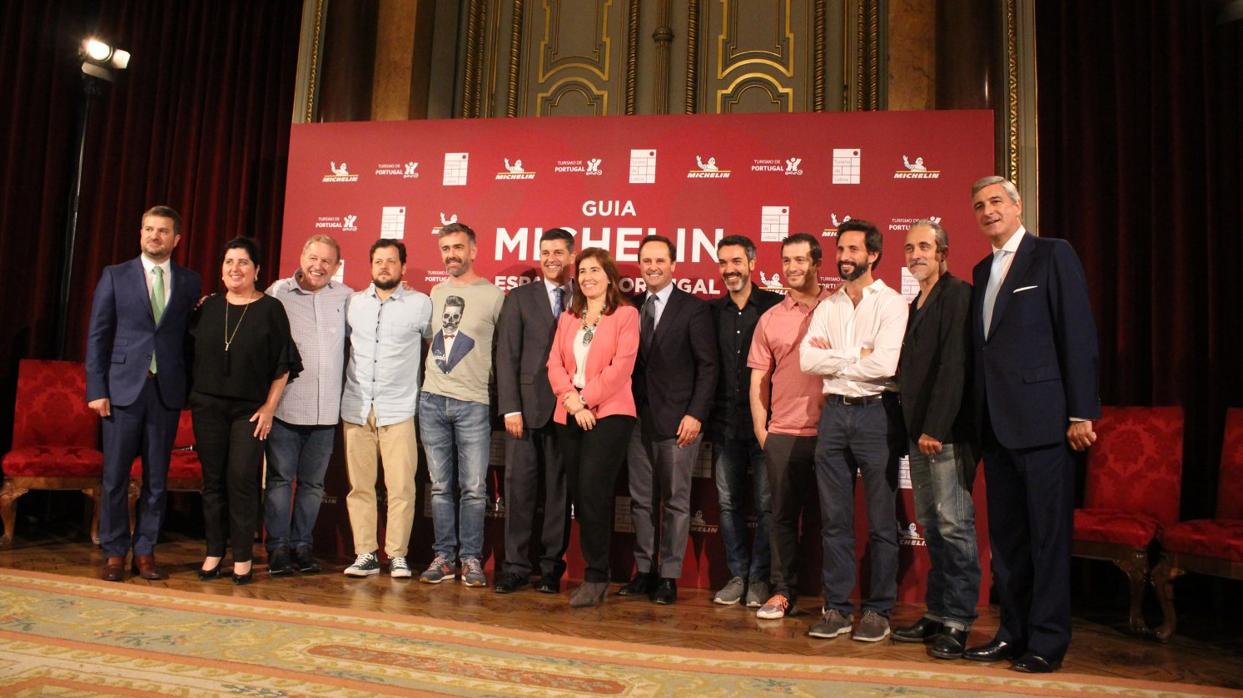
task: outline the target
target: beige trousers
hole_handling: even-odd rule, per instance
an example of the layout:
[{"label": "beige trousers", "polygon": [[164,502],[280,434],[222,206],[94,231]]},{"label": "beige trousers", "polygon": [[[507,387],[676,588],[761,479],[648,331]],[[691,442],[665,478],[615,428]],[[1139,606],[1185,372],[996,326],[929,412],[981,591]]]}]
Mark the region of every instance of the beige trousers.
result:
[{"label": "beige trousers", "polygon": [[373,409],[365,426],[343,421],[343,431],[347,470],[351,488],[346,500],[356,555],[377,551],[377,455],[382,463],[385,488],[387,492],[387,512],[385,553],[389,558],[407,555],[415,507],[415,478],[418,448],[413,417],[393,425],[377,427]]}]

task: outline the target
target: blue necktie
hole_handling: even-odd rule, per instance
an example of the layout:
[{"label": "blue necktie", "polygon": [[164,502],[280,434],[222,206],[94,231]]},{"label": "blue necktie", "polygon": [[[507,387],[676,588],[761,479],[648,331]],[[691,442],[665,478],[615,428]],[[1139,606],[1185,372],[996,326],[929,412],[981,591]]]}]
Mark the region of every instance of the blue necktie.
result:
[{"label": "blue necktie", "polygon": [[559,287],[554,290],[553,316],[555,321],[561,315],[564,310],[564,299],[565,291],[564,287]]}]

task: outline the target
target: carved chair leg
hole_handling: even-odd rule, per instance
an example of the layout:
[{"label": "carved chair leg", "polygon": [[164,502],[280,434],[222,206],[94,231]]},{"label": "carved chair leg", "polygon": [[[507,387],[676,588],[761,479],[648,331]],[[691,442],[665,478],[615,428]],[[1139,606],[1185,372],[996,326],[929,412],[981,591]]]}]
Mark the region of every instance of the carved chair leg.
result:
[{"label": "carved chair leg", "polygon": [[0,538],[0,547],[10,547],[13,541],[16,516],[16,500],[29,491],[27,488],[17,487],[12,479],[6,479],[3,486],[0,490],[0,520],[3,524],[4,530]]},{"label": "carved chair leg", "polygon": [[1177,625],[1177,619],[1173,596],[1173,580],[1185,572],[1177,566],[1167,553],[1162,553],[1151,575],[1153,586],[1160,604],[1163,618],[1161,624],[1154,633],[1156,638],[1161,642],[1168,642],[1174,633]]},{"label": "carved chair leg", "polygon": [[1148,634],[1148,628],[1143,617],[1142,604],[1148,578],[1148,556],[1145,550],[1135,550],[1128,558],[1115,560],[1115,564],[1126,574],[1129,583],[1130,595],[1129,625],[1132,633],[1140,635]]}]

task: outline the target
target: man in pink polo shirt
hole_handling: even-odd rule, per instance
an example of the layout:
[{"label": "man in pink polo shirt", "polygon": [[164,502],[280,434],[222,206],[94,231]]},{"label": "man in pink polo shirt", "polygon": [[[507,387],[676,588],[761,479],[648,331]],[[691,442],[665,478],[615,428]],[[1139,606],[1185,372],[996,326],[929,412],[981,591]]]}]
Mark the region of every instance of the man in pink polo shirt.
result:
[{"label": "man in pink polo shirt", "polygon": [[819,285],[818,274],[822,253],[818,240],[810,234],[798,233],[785,238],[782,248],[782,270],[789,288],[786,298],[761,316],[755,330],[748,358],[751,375],[750,401],[755,434],[764,452],[771,498],[770,529],[772,563],[771,582],[772,596],[757,612],[757,618],[779,619],[792,612],[797,591],[799,518],[805,494],[814,488],[813,474],[817,427],[823,401],[820,376],[806,374],[800,369],[799,348],[808,327],[812,312],[830,293]]}]

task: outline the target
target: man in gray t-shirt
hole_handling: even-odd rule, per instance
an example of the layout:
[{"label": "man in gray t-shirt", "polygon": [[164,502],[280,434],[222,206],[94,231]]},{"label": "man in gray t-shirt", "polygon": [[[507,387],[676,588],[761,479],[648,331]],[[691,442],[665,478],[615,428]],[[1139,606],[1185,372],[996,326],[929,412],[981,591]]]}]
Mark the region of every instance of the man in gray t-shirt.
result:
[{"label": "man in gray t-shirt", "polygon": [[[485,587],[488,581],[482,570],[483,529],[486,505],[486,477],[490,454],[491,434],[489,384],[491,379],[493,338],[503,302],[502,291],[472,270],[477,251],[474,231],[467,226],[453,222],[439,231],[438,245],[449,279],[432,288],[432,342],[426,361],[424,386],[419,398],[420,430],[427,458],[432,485],[432,511],[435,539],[433,561],[420,577],[423,583],[438,583],[455,577],[455,561],[460,561],[462,582],[468,587]],[[454,486],[460,491],[460,501],[455,507]]]}]

